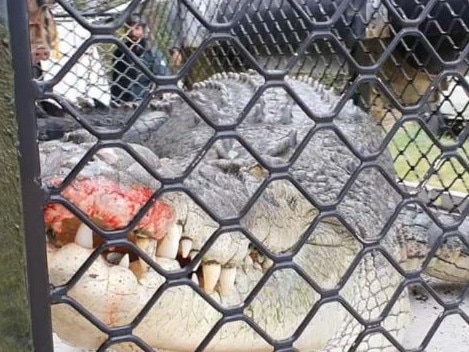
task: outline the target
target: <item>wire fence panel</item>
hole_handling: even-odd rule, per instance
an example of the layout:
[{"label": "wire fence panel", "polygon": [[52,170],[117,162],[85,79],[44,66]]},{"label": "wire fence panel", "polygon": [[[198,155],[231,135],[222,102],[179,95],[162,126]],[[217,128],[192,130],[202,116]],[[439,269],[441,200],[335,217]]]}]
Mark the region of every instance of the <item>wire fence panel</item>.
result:
[{"label": "wire fence panel", "polygon": [[[324,352],[465,351],[469,340],[469,266],[468,77],[469,4],[468,0],[424,1],[378,0],[193,0],[73,1],[57,0],[55,4],[41,0],[41,8],[49,10],[56,22],[42,21],[47,33],[58,32],[54,40],[49,34],[47,60],[33,53],[34,77],[24,84],[34,84],[38,96],[27,98],[35,103],[43,198],[44,223],[33,225],[44,230],[48,268],[36,268],[49,276],[53,332],[57,339],[77,348],[103,351],[320,351]],[[41,324],[41,316],[33,316],[34,324]]]}]

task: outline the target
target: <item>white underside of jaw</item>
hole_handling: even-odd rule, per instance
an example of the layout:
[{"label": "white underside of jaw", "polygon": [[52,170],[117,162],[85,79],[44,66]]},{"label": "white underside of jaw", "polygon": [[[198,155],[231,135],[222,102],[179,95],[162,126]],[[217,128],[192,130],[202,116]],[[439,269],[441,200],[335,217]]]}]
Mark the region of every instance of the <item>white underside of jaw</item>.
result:
[{"label": "white underside of jaw", "polygon": [[[127,323],[137,314],[160,286],[165,282],[165,278],[146,264],[144,269],[141,261],[126,253],[112,252],[97,258],[87,272],[70,291],[70,296],[82,303],[93,302],[91,306],[85,307],[107,324],[121,325]],[[202,305],[203,298],[194,290],[184,284],[169,288],[155,304],[153,310],[149,312],[150,319],[139,325],[138,336],[151,343],[156,348],[163,346],[174,347],[173,350],[181,350],[177,338],[182,328],[176,325],[192,326],[203,335],[204,331],[200,326],[207,319],[206,310],[217,312],[209,309],[205,301]],[[264,273],[256,267],[264,267],[271,259],[258,254],[249,257],[239,266],[231,266],[201,259],[200,270],[189,274],[189,278],[213,299],[224,306],[236,305],[243,301]],[[290,304],[301,312],[309,309],[298,290],[291,290],[290,286],[286,285],[288,274],[275,272],[272,279],[266,283],[259,300],[254,300],[250,310],[262,326],[276,334],[279,324],[275,322],[274,313],[269,313],[263,318],[264,308],[277,302],[285,304],[285,314],[295,314],[290,308]],[[50,246],[52,252],[49,263],[52,267],[51,282],[55,285],[65,284],[94,250],[82,247],[80,243],[91,244],[90,238],[84,237],[94,235],[89,231],[82,231],[74,243],[66,245],[59,249]],[[179,270],[181,266],[177,258],[158,257],[156,240],[141,238],[135,244],[163,269],[169,271]],[[230,344],[235,343],[242,344],[245,351],[253,351],[252,333],[248,331],[235,330],[230,333],[230,338],[218,342],[224,346],[222,351],[230,351]],[[336,325],[340,325],[341,319],[333,314],[336,310],[328,307],[321,312],[316,329],[334,331]],[[298,346],[311,346],[310,339],[319,339],[315,334],[307,333],[306,340]],[[73,341],[76,335],[76,325],[69,327],[69,338]],[[55,319],[60,322],[65,313],[57,310]],[[283,335],[292,327],[281,325]],[[123,316],[115,317],[124,310],[132,317]],[[177,302],[191,302],[182,308]],[[180,318],[173,320],[181,311],[185,312]],[[155,337],[155,325],[160,330]],[[162,315],[168,320],[161,323]],[[178,229],[173,229],[177,239]],[[184,351],[194,350],[192,346]],[[323,339],[331,337],[327,333]],[[199,340],[192,342],[197,346]],[[113,264],[107,258],[112,257]],[[171,243],[169,248],[176,248]],[[114,308],[119,306],[119,313]],[[87,337],[82,339],[89,340],[89,333]],[[213,321],[220,319],[216,316]]]}]

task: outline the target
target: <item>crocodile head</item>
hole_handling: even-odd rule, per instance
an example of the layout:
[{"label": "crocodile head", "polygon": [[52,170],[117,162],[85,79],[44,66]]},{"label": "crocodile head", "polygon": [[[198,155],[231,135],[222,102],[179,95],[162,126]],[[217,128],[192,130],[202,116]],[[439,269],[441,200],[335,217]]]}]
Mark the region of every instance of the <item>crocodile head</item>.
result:
[{"label": "crocodile head", "polygon": [[[254,234],[258,241],[270,249],[269,255],[264,254],[238,229],[219,231],[219,225],[198,206],[186,193],[170,192],[161,195],[161,202],[171,207],[175,215],[163,238],[158,239],[132,234],[127,235],[129,246],[113,244],[103,248],[102,240],[88,228],[85,232],[78,219],[70,215],[63,222],[69,232],[74,231],[75,235],[49,236],[48,249],[49,276],[52,285],[59,288],[66,284],[93,255],[96,259],[80,279],[67,290],[67,296],[81,304],[110,329],[132,323],[158,289],[163,293],[151,306],[144,319],[139,321],[133,332],[151,347],[172,351],[194,351],[223,314],[209,305],[202,296],[221,309],[242,309],[245,315],[276,339],[289,338],[320,296],[293,269],[273,270],[275,259],[272,254],[285,254],[294,248],[302,232],[306,230],[318,213],[289,182],[278,181],[269,186],[250,212],[241,221],[241,226]],[[87,180],[102,177],[121,184],[124,190],[132,181],[156,189],[157,184],[128,154],[117,148],[96,153],[95,159],[79,173]],[[313,258],[326,255],[324,248],[337,248],[337,254],[353,256],[358,249],[357,245],[344,235],[345,231],[339,224],[325,220],[320,229],[330,234],[321,250],[323,238],[308,242],[295,257],[295,262],[304,267],[307,272],[314,271],[321,274],[322,284],[329,285],[339,278],[330,276],[327,265],[314,269]],[[107,339],[105,335],[67,305],[59,304],[52,307],[54,330],[68,344],[84,348],[97,348]],[[238,321],[225,325],[209,345],[216,351],[230,351],[235,342],[241,351],[269,351],[269,346],[246,322]],[[79,156],[84,154],[91,144],[76,144],[53,141],[41,144],[42,161],[45,169],[67,174]],[[228,200],[212,196],[214,208],[224,206],[220,202],[232,203],[224,209],[234,207],[250,194],[247,184],[259,184],[262,171],[255,167],[238,167],[237,171],[218,174],[218,184],[239,190]],[[335,334],[344,317],[344,312],[330,305],[318,313],[321,327],[329,326],[321,336],[309,333],[319,327],[318,323],[311,324],[298,342],[298,347],[321,347]],[[206,164],[200,169],[189,187],[195,187],[218,169],[218,165]],[[137,150],[161,170],[171,167],[142,146],[134,145]],[[258,295],[247,303],[250,293],[269,271],[271,275]],[[163,272],[169,272],[176,279],[172,285],[164,278]],[[114,348],[131,352],[132,346],[123,344]],[[218,237],[213,244],[207,246],[207,241],[212,234]],[[77,204],[66,188],[62,195]],[[59,233],[64,227],[54,228]],[[45,181],[53,175],[44,175]],[[213,193],[221,192],[214,187]]]},{"label": "crocodile head", "polygon": [[[394,226],[379,240],[381,231],[399,202],[399,195],[382,175],[387,172],[392,175],[392,161],[385,151],[376,161],[380,169],[361,167],[356,152],[370,156],[381,148],[381,135],[364,113],[347,103],[335,121],[336,129],[317,129],[312,133],[315,123],[285,95],[285,90],[276,90],[262,96],[263,101],[251,111],[265,116],[249,116],[236,130],[258,153],[263,162],[253,158],[239,142],[215,141],[201,159],[196,153],[210,138],[213,131],[197,117],[191,116],[179,105],[165,110],[172,114],[165,125],[152,132],[128,149],[111,146],[97,151],[95,143],[79,137],[79,142],[49,141],[40,144],[43,179],[69,174],[83,155],[88,155],[88,162],[77,177],[93,178],[104,177],[126,188],[138,184],[159,192],[158,200],[172,209],[174,218],[163,237],[158,239],[132,234],[117,240],[107,233],[108,243],[94,241],[92,231],[79,231],[60,243],[48,242],[48,261],[51,284],[63,295],[62,303],[80,304],[100,321],[96,326],[67,304],[57,304],[52,307],[54,331],[65,341],[74,346],[96,349],[106,342],[109,334],[132,331],[133,337],[113,346],[102,345],[120,351],[136,351],[139,344],[166,351],[194,351],[201,343],[209,351],[262,351],[272,351],[272,340],[287,342],[295,336],[294,347],[301,351],[348,351],[363,327],[338,301],[345,300],[365,319],[377,319],[398,288],[402,278],[379,251],[364,253],[354,269],[348,269],[365,242],[378,242],[382,249],[400,260],[400,226]],[[244,109],[232,105],[253,94],[256,84],[245,84],[248,76],[220,75],[219,80],[225,82],[227,89],[220,89],[220,84],[210,81],[196,87],[199,104],[222,92],[225,97],[210,100],[210,106],[198,106],[215,123]],[[383,326],[400,341],[409,317],[408,302],[405,289],[391,308]],[[322,87],[305,80],[291,83],[319,113],[338,100]],[[293,157],[288,176],[274,179],[261,165],[265,163],[282,168]],[[381,350],[390,348],[390,342],[379,335],[364,338],[363,343]],[[171,181],[166,188],[128,153],[134,150],[157,175]],[[181,169],[178,164],[191,165],[194,159],[197,164],[183,182],[185,191],[180,191]],[[295,156],[295,148],[306,138],[303,151]],[[347,147],[344,137],[355,144],[355,153]],[[95,154],[91,159],[87,152],[94,147]],[[228,320],[223,316],[227,310],[231,313]],[[252,205],[249,201],[253,195],[257,199]],[[84,262],[87,270],[79,270]]]},{"label": "crocodile head", "polygon": [[[321,295],[301,275],[311,276],[322,288],[333,289],[361,247],[338,218],[327,217],[317,220],[319,212],[290,181],[279,180],[271,182],[239,222],[222,227],[185,192],[164,192],[158,200],[171,207],[175,215],[163,238],[157,239],[128,235],[128,245],[115,241],[104,247],[91,231],[80,231],[77,225],[75,234],[60,242],[50,240],[48,244],[49,273],[51,284],[59,289],[70,283],[65,294],[95,316],[105,327],[115,328],[133,324],[132,333],[154,348],[170,351],[194,351],[223,316],[223,309],[237,309],[248,321],[231,321],[224,324],[208,345],[211,351],[232,351],[234,343],[242,351],[270,351],[271,347],[252,326],[278,340],[290,339]],[[202,160],[185,185],[193,192],[204,187],[206,193],[200,195],[216,217],[227,220],[252,195],[263,180],[266,171],[258,165],[245,164],[218,160]],[[100,150],[81,172],[78,178],[96,179],[104,177],[127,187],[135,183],[156,190],[160,185],[136,161],[119,147]],[[324,304],[294,344],[300,351],[322,350],[342,332],[344,325],[353,324],[348,313],[337,303]],[[106,335],[68,305],[60,304],[52,306],[54,330],[62,339],[73,346],[96,349],[107,339]],[[52,141],[41,144],[43,170],[50,170],[54,175],[43,175],[45,180],[60,173],[66,175],[93,143],[78,144]],[[162,174],[173,167],[171,159],[161,159],[140,144],[131,146]],[[359,280],[353,279],[340,292],[353,303]],[[72,278],[91,257],[95,260],[77,281]],[[133,351],[136,345],[120,344],[111,348],[122,351]],[[316,220],[314,235],[304,239],[304,233]],[[296,269],[281,266],[291,257]],[[373,223],[372,215],[368,218],[364,215],[363,227]],[[405,312],[403,302],[395,309]],[[212,235],[217,238],[212,244],[207,242]],[[253,234],[254,241],[245,236],[247,232]],[[267,247],[269,252],[262,252],[259,245]],[[256,293],[258,283],[262,283],[260,291]],[[139,314],[146,310],[144,317]]]}]

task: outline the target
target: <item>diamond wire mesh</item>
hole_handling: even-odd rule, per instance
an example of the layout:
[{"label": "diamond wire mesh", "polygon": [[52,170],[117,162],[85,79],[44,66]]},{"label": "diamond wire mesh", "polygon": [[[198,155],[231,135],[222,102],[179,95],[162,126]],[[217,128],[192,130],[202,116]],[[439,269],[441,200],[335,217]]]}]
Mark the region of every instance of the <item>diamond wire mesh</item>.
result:
[{"label": "diamond wire mesh", "polygon": [[[184,33],[169,33],[165,20],[170,4],[160,1],[134,1],[127,3],[107,1],[69,2],[58,0],[57,18],[66,18],[58,24],[73,36],[73,43],[64,38],[60,62],[43,67],[45,81],[39,83],[43,96],[55,100],[72,116],[67,132],[82,127],[99,138],[70,169],[58,187],[48,187],[48,202],[61,204],[103,239],[89,258],[70,279],[51,289],[53,305],[68,304],[105,335],[99,352],[129,341],[144,351],[152,351],[151,347],[139,333],[138,327],[169,289],[188,285],[204,303],[205,310],[216,312],[218,317],[197,344],[197,351],[205,350],[228,323],[243,321],[275,351],[298,350],[303,333],[319,312],[335,302],[350,326],[362,325],[339,344],[339,351],[373,351],[373,337],[381,333],[388,342],[382,342],[375,351],[401,350],[421,351],[426,349],[444,317],[456,314],[469,324],[469,318],[461,303],[468,286],[464,285],[458,300],[449,303],[444,301],[422,277],[439,249],[456,243],[467,256],[468,238],[460,227],[467,216],[468,173],[467,80],[468,3],[464,1],[263,1],[239,1],[219,2],[215,12],[208,1],[204,8],[194,1],[180,0],[178,17],[185,24],[179,28],[172,22],[169,32],[179,29]],[[98,154],[108,148],[120,148],[145,169],[158,183],[130,223],[118,229],[104,229],[90,219],[82,208],[68,199],[63,193]],[[165,278],[135,317],[118,326],[104,323],[95,317],[89,303],[72,298],[70,292],[90,272],[94,261],[118,247],[127,248]],[[156,200],[171,192],[182,192],[217,224],[213,233],[202,245],[192,263],[177,271],[165,271],[127,238]],[[148,108],[160,104],[165,95],[173,93],[196,114],[211,133],[172,178],[155,170],[155,166],[125,141],[125,133],[131,131]],[[207,295],[189,276],[197,264],[224,235],[234,233],[249,242],[254,263],[268,262],[261,277],[237,305],[227,306]],[[248,152],[250,160],[260,165],[262,176],[246,202],[238,207],[235,215],[221,212],[209,203],[213,200],[203,192],[204,183],[193,186],[191,178],[210,151],[218,148],[218,142],[230,140]],[[295,107],[308,116],[311,123],[287,163],[279,166],[266,161],[256,142],[241,132],[260,99],[274,92],[283,91]],[[262,197],[283,182],[315,213],[288,250],[276,251],[260,239],[245,220],[254,210]],[[236,119],[225,125],[217,123],[190,92],[202,80],[220,71],[242,72],[254,69],[260,76],[261,83],[243,103]],[[302,282],[301,290],[314,292],[290,334],[284,336],[249,314],[257,299],[263,295],[268,282],[276,282],[287,271],[292,282]],[[419,346],[406,350],[396,331],[386,329],[388,316],[410,284],[418,284],[439,302],[442,312]],[[358,248],[353,259],[343,267],[340,278],[330,287],[297,261],[303,246],[331,222]],[[344,157],[350,158],[351,168],[348,179],[337,190],[313,193],[301,178],[302,152],[314,153],[307,145],[320,140],[331,140],[342,147]],[[430,247],[429,253],[414,270],[403,269],[387,236],[408,207],[421,211],[442,232]],[[360,221],[341,211],[341,206],[366,172],[376,171],[375,181],[383,183],[401,201],[374,228],[377,232],[370,237],[360,232]],[[92,115],[99,106],[93,98],[109,103],[112,54],[118,47],[153,84],[146,87],[140,101],[115,105],[115,109]],[[351,302],[346,292],[350,281],[359,280],[361,269],[369,263],[388,266],[397,278],[380,307],[381,313],[362,317],[363,309]],[[138,10],[148,17],[148,40],[160,50],[170,69],[169,76],[155,76],[120,40],[125,18]],[[384,140],[363,154],[359,140],[351,141],[336,120],[348,99],[352,99],[370,114],[383,133]],[[322,114],[297,90],[284,79],[285,74],[301,80],[305,76],[313,77],[341,97],[335,107]],[[389,146],[397,173],[396,179],[380,161]],[[181,46],[184,65],[180,66],[171,61],[175,46]],[[445,209],[451,217],[441,217],[435,206]],[[77,78],[83,79],[85,84],[81,89]],[[364,138],[374,131],[365,129]],[[88,67],[82,58],[88,56]],[[125,111],[124,117],[115,111]]]}]

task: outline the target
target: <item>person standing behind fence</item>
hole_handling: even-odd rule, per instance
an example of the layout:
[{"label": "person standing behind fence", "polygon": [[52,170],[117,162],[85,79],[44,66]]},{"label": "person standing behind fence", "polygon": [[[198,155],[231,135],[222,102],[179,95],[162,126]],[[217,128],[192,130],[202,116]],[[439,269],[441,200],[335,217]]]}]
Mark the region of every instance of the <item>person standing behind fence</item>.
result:
[{"label": "person standing behind fence", "polygon": [[[126,102],[134,102],[142,100],[150,91],[152,82],[135,63],[121,48],[117,48],[113,53],[111,87],[111,102],[119,104]],[[129,49],[134,54],[156,75],[168,75],[167,63],[159,51],[155,48],[151,49],[145,36],[146,23],[142,16],[134,14],[125,22],[129,29],[124,43]]]},{"label": "person standing behind fence", "polygon": [[[200,22],[181,0],[167,0],[166,17],[166,27],[172,41],[172,47],[171,51],[172,61],[171,63],[174,69],[178,69],[182,63],[195,53],[209,35],[210,31]],[[183,78],[184,86],[190,88],[194,83],[205,79],[218,72],[238,72],[245,71],[247,67],[233,46],[230,41],[224,40],[212,42],[204,51],[188,72]],[[191,0],[191,5],[210,23],[227,22],[232,18],[233,14],[243,3],[239,0]]]}]

